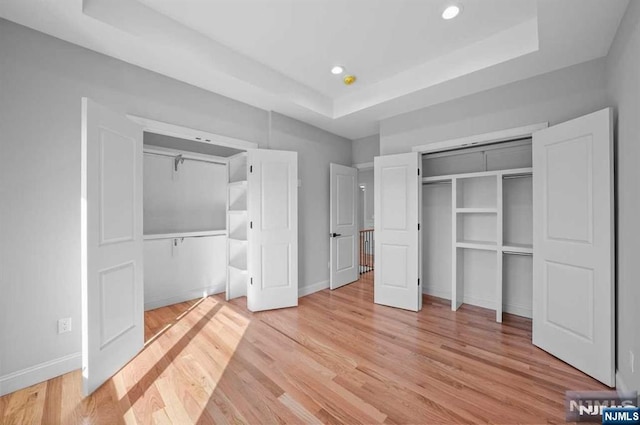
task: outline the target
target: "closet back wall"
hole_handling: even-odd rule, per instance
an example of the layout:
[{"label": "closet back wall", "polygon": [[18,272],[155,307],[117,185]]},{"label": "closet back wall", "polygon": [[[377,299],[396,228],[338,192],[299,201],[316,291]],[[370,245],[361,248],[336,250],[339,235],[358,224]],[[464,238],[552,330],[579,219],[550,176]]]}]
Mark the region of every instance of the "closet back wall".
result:
[{"label": "closet back wall", "polygon": [[[226,165],[186,159],[175,171],[174,157],[147,153],[144,156],[144,235],[179,234],[216,230],[226,231]],[[224,291],[226,280],[226,235],[217,236],[150,239],[144,240],[144,297],[146,310],[168,305]]]},{"label": "closet back wall", "polygon": [[179,165],[178,172],[174,171],[174,157],[151,154],[144,154],[144,219],[144,235],[217,230],[224,230],[226,226],[226,165],[189,160]]},{"label": "closet back wall", "polygon": [[[348,140],[290,118],[274,120],[271,125],[272,143],[268,143],[270,131],[269,112],[192,86],[0,19],[0,158],[4,159],[0,172],[0,225],[3,237],[0,244],[0,384],[1,394],[80,367],[81,332],[80,273],[80,171],[81,97],[85,96],[122,112],[255,142],[261,146],[299,151],[302,184],[300,190],[301,217],[309,213],[310,219],[301,220],[299,229],[300,245],[300,289],[328,280],[328,235],[329,161],[351,164],[351,146]],[[72,332],[57,335],[57,319],[72,317]]]}]

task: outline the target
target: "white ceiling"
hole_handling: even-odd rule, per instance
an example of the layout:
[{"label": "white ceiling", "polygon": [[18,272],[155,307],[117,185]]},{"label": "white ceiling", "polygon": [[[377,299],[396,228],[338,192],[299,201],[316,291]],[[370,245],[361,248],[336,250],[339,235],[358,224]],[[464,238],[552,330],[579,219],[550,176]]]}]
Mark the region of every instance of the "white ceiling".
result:
[{"label": "white ceiling", "polygon": [[[55,0],[2,0],[0,4],[0,16],[71,42],[206,89],[270,110],[278,111],[349,138],[357,138],[376,133],[380,119],[516,81],[606,55],[627,4],[628,0],[459,0],[464,12],[452,21],[441,20],[440,13],[451,1],[441,0]],[[346,86],[328,70],[338,63],[359,78],[353,86]]]}]

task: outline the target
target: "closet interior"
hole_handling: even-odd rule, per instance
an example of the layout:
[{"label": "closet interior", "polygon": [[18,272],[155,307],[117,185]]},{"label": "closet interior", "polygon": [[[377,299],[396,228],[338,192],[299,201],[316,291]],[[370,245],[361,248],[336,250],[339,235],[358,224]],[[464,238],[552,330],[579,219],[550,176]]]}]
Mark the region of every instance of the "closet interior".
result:
[{"label": "closet interior", "polygon": [[[147,310],[178,303],[225,291],[227,279],[227,196],[233,197],[231,208],[238,211],[246,201],[231,195],[230,184],[228,193],[228,164],[231,158],[247,154],[243,151],[228,147],[145,132],[144,137],[143,221],[144,243],[144,305]],[[230,231],[235,238],[242,232],[229,213]],[[232,253],[237,251],[232,244]]]},{"label": "closet interior", "polygon": [[502,311],[530,318],[532,314],[532,239],[532,171],[531,138],[423,155],[422,210],[423,236],[422,240],[424,293],[451,300],[453,311],[464,303],[496,310],[496,321],[502,322]]}]

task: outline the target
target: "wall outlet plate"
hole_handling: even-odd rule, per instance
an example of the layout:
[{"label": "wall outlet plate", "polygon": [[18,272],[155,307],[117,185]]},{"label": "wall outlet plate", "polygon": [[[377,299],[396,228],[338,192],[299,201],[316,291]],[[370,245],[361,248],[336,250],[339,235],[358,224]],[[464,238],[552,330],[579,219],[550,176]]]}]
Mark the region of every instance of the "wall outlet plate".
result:
[{"label": "wall outlet plate", "polygon": [[58,320],[58,334],[67,333],[67,332],[71,332],[71,328],[72,320],[71,318],[63,318]]}]

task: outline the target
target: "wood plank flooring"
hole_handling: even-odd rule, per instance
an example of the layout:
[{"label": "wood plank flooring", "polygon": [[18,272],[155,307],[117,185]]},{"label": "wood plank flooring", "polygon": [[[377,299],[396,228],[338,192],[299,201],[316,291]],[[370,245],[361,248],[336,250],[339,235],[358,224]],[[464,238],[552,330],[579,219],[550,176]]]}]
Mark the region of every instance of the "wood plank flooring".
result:
[{"label": "wood plank flooring", "polygon": [[90,397],[82,400],[79,370],[0,398],[0,424],[188,424],[377,423],[564,423],[564,390],[603,390],[604,386],[532,345],[530,320],[506,314],[504,324],[495,324],[493,311],[467,306],[451,313],[448,301],[425,296],[423,311],[415,313],[374,305],[371,277],[365,276],[360,281],[331,292],[327,290],[302,298],[298,308],[252,314],[246,310],[243,299],[227,303],[221,295],[151,311],[146,314],[146,331],[149,341],[144,351]]}]

